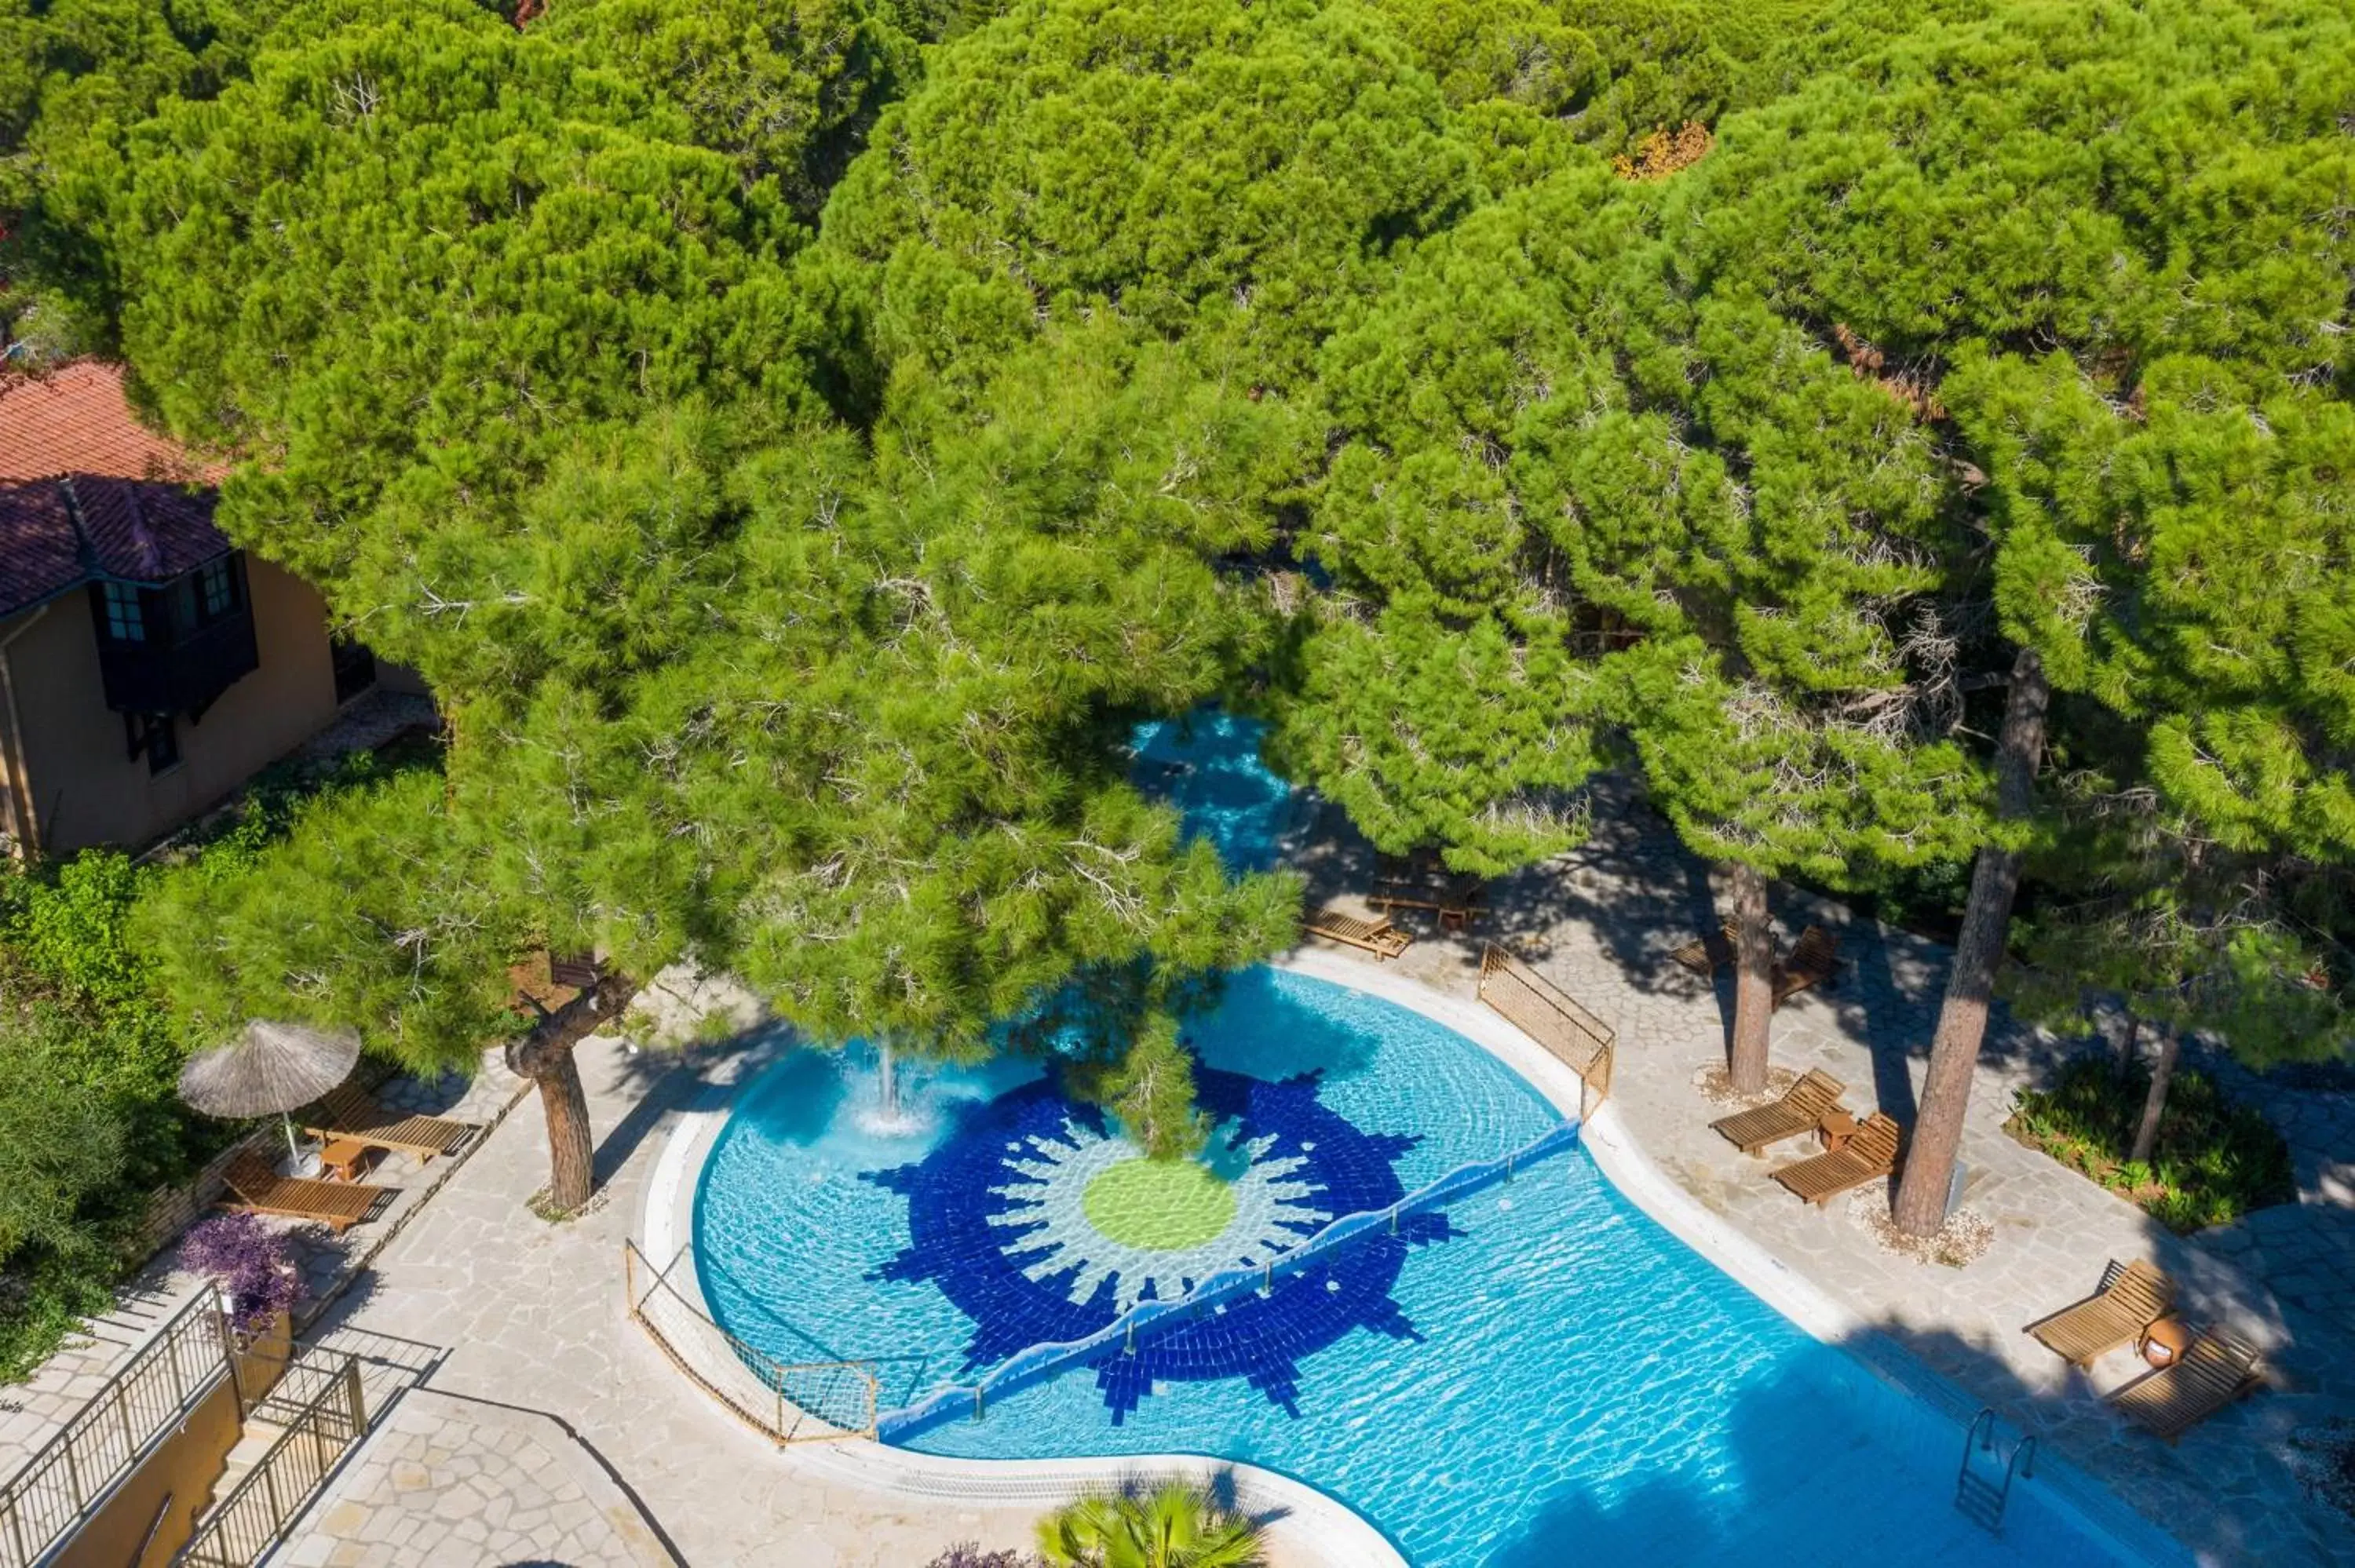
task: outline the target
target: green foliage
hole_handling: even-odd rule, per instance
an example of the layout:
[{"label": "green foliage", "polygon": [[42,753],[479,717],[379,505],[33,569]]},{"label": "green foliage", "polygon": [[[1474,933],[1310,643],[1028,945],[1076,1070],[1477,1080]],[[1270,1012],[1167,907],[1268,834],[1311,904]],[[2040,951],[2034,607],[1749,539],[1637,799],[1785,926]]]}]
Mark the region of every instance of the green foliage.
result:
[{"label": "green foliage", "polygon": [[0,1030],[0,1260],[11,1259],[30,1245],[63,1256],[90,1245],[80,1222],[85,1203],[107,1192],[125,1170],[123,1133],[103,1090],[73,1071],[72,1053],[59,1048],[71,1026],[54,1012],[45,1011],[21,1016]]},{"label": "green foliage", "polygon": [[1196,1483],[1173,1479],[1148,1487],[1136,1483],[1119,1492],[1082,1497],[1048,1515],[1039,1525],[1039,1550],[1050,1568],[1254,1568],[1264,1561],[1258,1526]]},{"label": "green foliage", "polygon": [[1114,1115],[1126,1137],[1156,1159],[1189,1157],[1203,1149],[1210,1130],[1208,1117],[1195,1108],[1191,1054],[1178,1040],[1176,1019],[1161,1012],[1126,1036],[1124,1048],[1112,1060],[1071,1065],[1062,1075],[1066,1089],[1076,1097],[1103,1106]]},{"label": "green foliage", "polygon": [[901,367],[964,378],[985,372],[1033,330],[1037,320],[1114,309],[1165,334],[1216,325],[1245,345],[1252,379],[1276,385],[1295,376],[1338,304],[1369,286],[1383,251],[1454,217],[1473,196],[1471,154],[1446,133],[1446,100],[1380,19],[1353,5],[1182,0],[1140,7],[1092,0],[1027,0],[936,58],[922,89],[881,117],[871,154],[852,167],[826,211],[822,243],[883,374]]},{"label": "green foliage", "polygon": [[115,298],[109,264],[79,210],[53,200],[55,168],[113,145],[167,97],[207,99],[241,68],[255,32],[256,9],[235,0],[0,0],[0,368],[41,367],[112,347]]},{"label": "green foliage", "polygon": [[731,158],[747,185],[772,184],[802,220],[814,223],[826,195],[859,147],[884,102],[901,96],[921,69],[918,45],[935,20],[911,0],[733,0],[684,7],[660,0],[568,0],[535,21],[531,31],[622,79],[647,87],[686,112],[687,140]]},{"label": "green foliage", "polygon": [[422,770],[317,799],[300,810],[284,841],[222,865],[199,864],[160,883],[135,912],[133,932],[155,963],[156,989],[170,997],[178,1025],[193,1044],[218,1044],[255,1018],[358,1029],[370,1050],[422,1071],[472,1070],[484,1043],[507,1029],[506,965],[526,935],[504,925],[468,860],[447,853],[453,841],[442,832],[443,782]]},{"label": "green foliage", "polygon": [[[954,1054],[1079,1046],[1074,1080],[1174,1148],[1192,1136],[1173,1018],[1190,987],[1288,940],[1289,879],[1232,879],[1126,783],[1118,746],[1135,719],[1225,699],[1270,716],[1270,760],[1338,802],[1376,843],[1495,874],[1575,844],[1593,773],[1627,759],[1695,851],[1837,888],[1946,888],[1989,840],[1982,675],[2032,646],[2059,688],[2029,946],[2055,1008],[2119,987],[2147,1013],[2225,1030],[2255,1056],[2332,1033],[2350,970],[2345,870],[2355,862],[2355,550],[2346,295],[2353,154],[2341,126],[2355,29],[2328,0],[1936,4],[1602,0],[567,0],[521,30],[464,0],[247,7],[147,0],[0,0],[0,32],[35,46],[0,73],[12,276],[66,281],[120,339],[173,429],[232,450],[224,524],[321,583],[338,614],[432,679],[454,730],[444,781],[387,780],[255,830],[147,902],[169,993],[203,1031],[261,1012],[360,1022],[377,1047],[421,1064],[463,1057],[496,1022],[490,991],[516,943],[599,944],[635,974],[683,957],[740,971],[805,1029]],[[113,964],[129,887],[97,863],[7,903],[41,985],[101,1011],[155,983]],[[1666,180],[1615,180],[1607,155],[1688,119],[1711,127],[1709,153]]]},{"label": "green foliage", "polygon": [[2126,1162],[2148,1087],[2148,1071],[2140,1066],[2121,1076],[2105,1059],[2083,1055],[2065,1065],[2051,1090],[2022,1090],[2010,1128],[2019,1138],[2126,1196],[2179,1234],[2232,1222],[2252,1210],[2295,1200],[2296,1191],[2286,1144],[2259,1111],[2230,1101],[2203,1073],[2182,1071],[2172,1081],[2153,1157],[2147,1166]]},{"label": "green foliage", "polygon": [[598,69],[559,29],[517,31],[465,0],[297,10],[274,27],[250,76],[207,102],[166,101],[114,163],[96,159],[60,182],[96,207],[126,291],[123,338],[134,364],[169,369],[153,379],[163,417],[181,435],[270,455],[224,485],[221,522],[235,535],[321,582],[340,609],[369,616],[370,641],[442,681],[429,628],[506,591],[466,550],[551,459],[602,420],[633,418],[645,402],[717,388],[783,412],[805,400],[798,306],[783,266],[801,237],[772,180],[747,185],[730,158],[691,144],[691,116],[642,84]]}]

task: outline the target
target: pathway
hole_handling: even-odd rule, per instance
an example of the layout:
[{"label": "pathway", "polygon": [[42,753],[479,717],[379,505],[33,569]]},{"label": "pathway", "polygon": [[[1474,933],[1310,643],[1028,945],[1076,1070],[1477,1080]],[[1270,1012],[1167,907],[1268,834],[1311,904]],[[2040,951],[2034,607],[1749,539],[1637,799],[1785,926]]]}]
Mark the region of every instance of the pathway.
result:
[{"label": "pathway", "polygon": [[[621,1245],[634,1231],[650,1170],[670,1121],[745,1065],[725,1053],[634,1054],[613,1039],[594,1036],[577,1049],[598,1139],[599,1196],[586,1213],[559,1224],[533,1218],[523,1203],[547,1179],[546,1129],[534,1104],[527,1102],[376,1260],[368,1276],[321,1320],[329,1333],[364,1332],[448,1348],[420,1390],[519,1410],[562,1424],[537,1439],[571,1477],[609,1476],[651,1538],[696,1568],[790,1563],[800,1568],[920,1568],[958,1540],[1012,1546],[1028,1541],[1034,1509],[977,1510],[896,1500],[860,1487],[815,1480],[689,1385],[623,1313]],[[311,1512],[293,1563],[317,1563],[315,1538],[327,1534],[340,1545],[385,1541],[422,1506],[371,1483]],[[453,1527],[430,1562],[453,1568],[517,1561],[457,1537]],[[531,1531],[535,1561],[570,1562],[554,1510]],[[499,1444],[489,1436],[461,1448],[453,1425],[451,1451],[483,1457]],[[391,1462],[366,1455],[369,1474],[391,1478]]]},{"label": "pathway", "polygon": [[334,1479],[307,1520],[305,1532],[273,1559],[279,1568],[391,1568],[400,1563],[562,1563],[570,1568],[673,1568],[677,1562],[620,1488],[595,1465],[561,1425],[550,1417],[421,1388],[406,1394],[371,1434],[363,1450]]}]

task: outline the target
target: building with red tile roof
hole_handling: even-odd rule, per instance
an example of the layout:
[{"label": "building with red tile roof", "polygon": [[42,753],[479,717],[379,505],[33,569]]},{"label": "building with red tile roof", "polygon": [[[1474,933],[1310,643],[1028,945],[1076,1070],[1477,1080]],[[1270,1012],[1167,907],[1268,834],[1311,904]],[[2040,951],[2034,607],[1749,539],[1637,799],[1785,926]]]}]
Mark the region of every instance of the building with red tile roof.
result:
[{"label": "building with red tile roof", "polygon": [[82,361],[41,376],[0,383],[0,848],[56,854],[97,842],[144,843],[198,815],[334,719],[344,704],[375,683],[376,663],[364,648],[333,641],[324,601],[307,583],[239,549],[214,524],[219,466],[203,463],[137,419],[119,366]]}]

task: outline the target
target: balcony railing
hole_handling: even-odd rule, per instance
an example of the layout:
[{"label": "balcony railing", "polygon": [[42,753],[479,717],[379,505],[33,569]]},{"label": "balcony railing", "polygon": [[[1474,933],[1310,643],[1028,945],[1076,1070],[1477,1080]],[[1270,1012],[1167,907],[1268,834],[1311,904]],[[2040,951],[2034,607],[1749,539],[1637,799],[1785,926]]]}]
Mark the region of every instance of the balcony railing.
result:
[{"label": "balcony railing", "polygon": [[233,683],[259,667],[258,646],[250,611],[241,608],[224,619],[167,642],[121,642],[100,637],[100,662],[107,706],[119,713],[189,715],[197,717]]}]

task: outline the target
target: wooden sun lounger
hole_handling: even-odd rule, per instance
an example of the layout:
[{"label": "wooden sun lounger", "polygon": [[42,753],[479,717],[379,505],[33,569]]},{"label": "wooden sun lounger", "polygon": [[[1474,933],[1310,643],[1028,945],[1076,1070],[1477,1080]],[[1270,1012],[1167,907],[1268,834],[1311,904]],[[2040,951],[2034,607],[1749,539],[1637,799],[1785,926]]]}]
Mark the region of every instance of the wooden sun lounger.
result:
[{"label": "wooden sun lounger", "polygon": [[1846,1086],[1819,1069],[1810,1069],[1776,1102],[1723,1118],[1710,1126],[1749,1155],[1756,1155],[1773,1144],[1807,1132],[1818,1127],[1825,1114],[1838,1104]]},{"label": "wooden sun lounger", "polygon": [[225,1174],[229,1192],[219,1205],[233,1212],[264,1213],[326,1224],[338,1233],[370,1218],[379,1206],[390,1201],[399,1189],[281,1175],[260,1155],[250,1153],[231,1162]]},{"label": "wooden sun lounger", "polygon": [[1729,918],[1718,932],[1709,934],[1676,949],[1671,955],[1673,961],[1704,977],[1711,976],[1716,969],[1733,963],[1737,955],[1738,923]]},{"label": "wooden sun lounger", "polygon": [[422,1115],[400,1115],[385,1110],[362,1090],[348,1085],[329,1094],[320,1103],[314,1118],[303,1123],[304,1131],[325,1139],[346,1139],[377,1148],[410,1154],[426,1162],[436,1155],[454,1152],[481,1129],[474,1124]]},{"label": "wooden sun lounger", "polygon": [[1368,896],[1367,903],[1377,911],[1418,910],[1434,913],[1444,929],[1461,929],[1480,911],[1485,890],[1478,879],[1466,878],[1447,888],[1419,888],[1402,884],[1403,891],[1379,891]]},{"label": "wooden sun lounger", "polygon": [[1375,880],[1379,885],[1402,886],[1426,881],[1432,876],[1444,874],[1445,868],[1437,850],[1426,847],[1404,855],[1377,854]]},{"label": "wooden sun lounger", "polygon": [[2212,1327],[2198,1332],[2179,1361],[2170,1366],[2153,1371],[2107,1395],[2107,1404],[2170,1445],[2188,1430],[2250,1393],[2263,1381],[2255,1349],[2228,1331]]},{"label": "wooden sun lounger", "polygon": [[1840,1150],[1820,1154],[1772,1171],[1773,1179],[1803,1200],[1822,1206],[1828,1199],[1876,1179],[1886,1177],[1894,1171],[1900,1136],[1897,1125],[1885,1114],[1875,1111]]},{"label": "wooden sun lounger", "polygon": [[1303,922],[1305,930],[1375,954],[1379,959],[1395,959],[1411,945],[1412,936],[1394,927],[1386,916],[1374,921],[1362,920],[1324,906],[1309,911]]},{"label": "wooden sun lounger", "polygon": [[2094,1296],[2023,1327],[2049,1349],[2083,1369],[2110,1351],[2131,1342],[2172,1307],[2172,1286],[2161,1271],[2140,1260],[2122,1264],[2114,1259],[2107,1264]]},{"label": "wooden sun lounger", "polygon": [[1838,973],[1838,937],[1823,927],[1809,925],[1804,931],[1788,956],[1774,965],[1772,972],[1773,1004],[1777,1007],[1795,994],[1831,980]]}]

